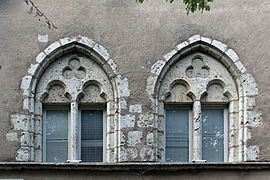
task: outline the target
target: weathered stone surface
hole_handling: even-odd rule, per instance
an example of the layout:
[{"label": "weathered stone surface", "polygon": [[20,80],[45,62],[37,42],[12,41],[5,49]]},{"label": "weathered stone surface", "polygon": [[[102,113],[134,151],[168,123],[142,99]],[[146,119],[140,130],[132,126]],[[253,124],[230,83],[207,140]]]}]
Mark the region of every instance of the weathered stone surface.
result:
[{"label": "weathered stone surface", "polygon": [[136,104],[134,105],[130,105],[129,110],[129,112],[138,113],[142,113],[142,105],[140,104]]},{"label": "weathered stone surface", "polygon": [[39,34],[38,35],[38,42],[43,43],[47,43],[48,41],[48,34],[43,35]]},{"label": "weathered stone surface", "polygon": [[200,41],[201,36],[199,35],[194,35],[192,36],[188,39],[190,44],[191,44],[195,42]]},{"label": "weathered stone surface", "polygon": [[78,42],[83,44],[89,47],[93,48],[95,43],[93,40],[89,39],[86,37],[79,37],[78,39],[80,40]]},{"label": "weathered stone surface", "polygon": [[151,148],[142,148],[140,152],[140,157],[141,161],[154,161],[155,159],[154,150]]},{"label": "weathered stone surface", "polygon": [[30,76],[27,76],[23,77],[23,78],[21,82],[21,86],[20,86],[22,90],[23,88],[23,93],[24,95],[28,95],[29,93],[30,84],[32,79],[32,77]]},{"label": "weathered stone surface", "polygon": [[135,123],[135,115],[127,114],[123,115],[121,117],[121,127],[119,128],[127,128],[134,127]]},{"label": "weathered stone surface", "polygon": [[211,44],[212,40],[213,39],[209,39],[211,38],[201,36],[201,41],[206,43]]},{"label": "weathered stone surface", "polygon": [[122,79],[121,75],[118,75],[117,78],[119,91],[120,93],[120,97],[125,97],[130,96],[130,93],[128,84],[128,80],[129,79],[125,78]]},{"label": "weathered stone surface", "polygon": [[6,140],[9,141],[13,142],[14,141],[18,141],[18,137],[16,132],[10,132],[12,133],[7,133],[6,136]]},{"label": "weathered stone surface", "polygon": [[163,57],[165,60],[166,61],[170,60],[172,56],[173,57],[177,52],[178,51],[174,50],[163,56]]},{"label": "weathered stone surface", "polygon": [[26,148],[22,148],[18,149],[16,157],[16,161],[28,161],[29,157],[29,150],[26,146]]},{"label": "weathered stone surface", "polygon": [[[212,43],[212,39],[216,39],[229,45],[223,57],[227,59],[231,58],[232,62],[238,61],[245,65],[246,71],[254,75],[258,88],[253,81],[249,86],[249,80],[244,83],[245,79],[238,82],[237,92],[241,97],[243,88],[245,92],[244,97],[253,97],[249,100],[245,101],[233,110],[234,115],[230,128],[237,128],[236,124],[241,125],[241,120],[246,118],[246,114],[239,114],[239,110],[262,111],[263,118],[261,126],[252,127],[251,139],[247,143],[260,146],[260,155],[259,160],[265,160],[270,159],[269,149],[266,145],[270,136],[268,130],[269,120],[269,84],[267,80],[270,78],[268,71],[269,61],[269,45],[267,31],[270,23],[266,21],[267,11],[266,0],[256,5],[250,0],[245,3],[245,8],[239,9],[240,1],[219,1],[208,16],[191,16],[186,20],[185,10],[171,6],[164,6],[159,3],[147,3],[140,7],[124,1],[119,2],[99,1],[74,3],[70,0],[63,2],[56,1],[49,3],[39,1],[39,7],[44,7],[51,17],[55,17],[59,14],[65,14],[65,18],[61,17],[55,23],[59,29],[53,31],[42,26],[37,25],[37,21],[24,21],[29,18],[22,3],[9,3],[5,0],[1,5],[5,10],[0,13],[1,30],[0,35],[2,46],[0,44],[0,60],[2,68],[0,70],[0,105],[1,132],[5,132],[0,139],[3,145],[0,154],[0,161],[15,160],[14,154],[18,148],[20,142],[6,142],[5,133],[13,133],[13,125],[9,119],[10,115],[32,112],[24,95],[28,95],[29,89],[25,88],[26,94],[19,90],[19,83],[22,77],[28,74],[27,69],[31,63],[35,64],[35,58],[38,54],[37,62],[44,62],[44,58],[49,60],[50,56],[45,57],[44,51],[46,44],[38,42],[37,35],[49,35],[49,43],[56,42],[61,38],[67,36],[77,36],[66,42],[61,41],[59,49],[63,49],[62,45],[76,44],[75,51],[79,48],[77,44],[84,47],[94,54],[99,54],[93,50],[95,43],[91,39],[95,40],[111,51],[108,61],[112,58],[117,65],[118,73],[122,75],[121,79],[127,78],[129,86],[126,86],[125,101],[120,102],[117,98],[110,99],[116,102],[115,111],[105,112],[114,118],[112,127],[107,129],[118,131],[121,125],[118,113],[122,115],[129,114],[129,105],[142,104],[143,114],[162,113],[163,109],[157,110],[158,102],[153,105],[150,98],[159,96],[153,96],[158,74],[151,72],[151,66],[171,50],[188,50],[186,42],[191,41],[190,36],[200,33],[203,37],[199,38],[203,45]],[[157,86],[156,92],[172,93],[170,97],[176,101],[181,101],[177,92],[180,88],[168,88],[164,91]],[[155,114],[153,122],[162,132],[165,120],[163,115]],[[66,86],[71,86],[73,101],[82,89],[81,85],[68,82]],[[190,87],[191,93],[186,97],[192,97],[192,93],[200,94],[207,89],[207,85],[199,87],[203,91],[195,91],[196,86]],[[212,85],[205,98],[207,104],[214,99],[210,93],[216,86],[220,89],[220,85]],[[146,146],[147,133],[139,146],[137,160],[139,160],[140,149]],[[211,74],[213,69],[219,70],[218,66],[213,66],[211,59],[206,58]],[[140,127],[135,123],[136,130],[144,132],[149,129],[145,124]],[[231,78],[224,82],[225,86],[224,91],[232,92],[225,87],[230,85]],[[101,86],[102,97],[106,98],[107,88]],[[93,69],[94,72],[87,71],[86,76],[99,73]],[[220,73],[217,79],[226,79],[227,77]],[[224,4],[231,4],[229,14]],[[235,148],[232,158],[236,159],[237,150]],[[177,71],[181,72],[186,70],[178,66]],[[178,79],[182,78],[181,74],[173,74]],[[207,82],[202,79],[190,82]],[[35,111],[42,116],[42,109]],[[63,8],[53,11],[54,7],[63,7]],[[116,88],[113,94],[121,93]],[[110,79],[112,85],[119,85]],[[134,113],[137,120],[140,113]],[[118,149],[111,153],[119,154]],[[238,73],[232,77],[238,79]],[[188,103],[192,104],[193,100],[189,99]],[[227,68],[236,64],[228,64]],[[119,142],[117,133],[115,140]],[[67,6],[70,2],[74,6]],[[77,37],[80,34],[86,37]],[[209,16],[214,16],[210,21]],[[79,81],[85,82],[86,78]],[[158,79],[164,82],[168,80]],[[39,132],[40,128],[34,128]],[[243,149],[239,148],[239,154]],[[174,67],[165,66],[169,69]],[[99,82],[104,81],[101,77]],[[170,100],[165,104],[174,101]],[[257,13],[259,8],[261,13]],[[195,39],[197,44],[199,39]],[[241,143],[241,138],[237,143]],[[88,18],[79,18],[83,16]],[[170,81],[167,87],[171,85]],[[124,129],[126,134],[128,130]]]},{"label": "weathered stone surface", "polygon": [[95,44],[94,48],[93,49],[107,61],[108,60],[110,56],[108,50],[101,45],[99,44]]},{"label": "weathered stone surface", "polygon": [[182,49],[187,46],[188,46],[189,43],[186,41],[185,41],[181,43],[176,46],[176,48],[178,51]]},{"label": "weathered stone surface", "polygon": [[137,125],[139,127],[152,127],[154,126],[153,117],[154,117],[153,114],[141,114],[138,116]]},{"label": "weathered stone surface", "polygon": [[214,40],[211,42],[213,43],[211,44],[220,50],[224,52],[225,52],[226,48],[227,50],[227,45],[226,45],[219,41],[215,40]]},{"label": "weathered stone surface", "polygon": [[129,131],[128,134],[127,145],[133,147],[139,143],[141,143],[142,136],[142,132],[140,131]]},{"label": "weathered stone surface", "polygon": [[55,42],[53,43],[44,50],[45,54],[47,54],[47,55],[54,51],[62,45],[57,41],[58,42]]},{"label": "weathered stone surface", "polygon": [[153,145],[154,143],[154,133],[149,133],[148,135],[147,133],[146,139],[147,145]]},{"label": "weathered stone surface", "polygon": [[231,49],[228,50],[224,53],[228,56],[229,56],[230,59],[234,62],[236,62],[239,58],[235,51]]},{"label": "weathered stone surface", "polygon": [[162,60],[159,60],[155,62],[151,68],[151,73],[158,75],[159,75],[166,62]]},{"label": "weathered stone surface", "polygon": [[15,115],[11,115],[11,121],[15,131],[16,130],[28,131],[28,120],[26,115],[24,114],[13,114]]},{"label": "weathered stone surface", "polygon": [[258,146],[249,146],[248,148],[247,146],[246,155],[246,161],[253,161],[258,160],[260,151]]}]

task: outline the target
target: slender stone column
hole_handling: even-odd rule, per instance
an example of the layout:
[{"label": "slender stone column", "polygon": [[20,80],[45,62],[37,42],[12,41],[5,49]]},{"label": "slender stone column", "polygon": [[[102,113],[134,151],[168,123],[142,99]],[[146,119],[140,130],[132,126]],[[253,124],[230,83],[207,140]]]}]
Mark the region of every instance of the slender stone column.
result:
[{"label": "slender stone column", "polygon": [[202,160],[202,148],[201,129],[202,125],[201,118],[201,104],[199,100],[196,100],[193,104],[193,161]]},{"label": "slender stone column", "polygon": [[70,139],[69,148],[69,158],[68,162],[80,162],[79,157],[79,127],[78,104],[76,101],[72,101],[74,102],[71,102],[71,111],[70,124],[69,129],[70,127],[69,134],[69,141]]}]

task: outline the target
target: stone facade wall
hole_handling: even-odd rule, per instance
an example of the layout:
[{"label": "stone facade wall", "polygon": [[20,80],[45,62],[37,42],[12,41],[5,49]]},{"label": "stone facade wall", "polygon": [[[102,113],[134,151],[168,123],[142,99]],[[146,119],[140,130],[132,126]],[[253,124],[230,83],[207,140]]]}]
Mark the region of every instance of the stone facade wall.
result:
[{"label": "stone facade wall", "polygon": [[[267,70],[270,64],[266,58],[270,55],[267,46],[270,42],[267,33],[268,22],[270,5],[266,0],[259,4],[254,5],[254,1],[248,1],[243,8],[238,8],[240,2],[229,0],[213,3],[213,9],[210,13],[186,15],[182,5],[177,3],[172,5],[161,2],[149,1],[140,6],[131,0],[124,2],[114,2],[104,1],[94,2],[82,1],[74,4],[70,1],[49,3],[37,1],[40,7],[51,16],[58,28],[52,31],[26,13],[28,7],[21,1],[14,3],[5,0],[0,3],[0,19],[3,25],[0,31],[0,62],[1,66],[0,73],[1,97],[0,118],[2,131],[0,135],[1,146],[0,155],[0,161],[41,161],[42,145],[42,133],[40,128],[42,120],[42,109],[39,101],[49,102],[60,101],[76,101],[80,95],[89,91],[95,93],[95,102],[106,102],[107,112],[107,134],[106,161],[111,162],[141,161],[162,162],[164,157],[163,138],[164,128],[163,103],[166,97],[168,102],[175,102],[212,101],[210,96],[204,99],[200,97],[208,87],[209,82],[215,79],[211,73],[215,69],[218,73],[221,68],[222,83],[216,83],[222,89],[222,95],[220,101],[229,103],[230,122],[229,133],[229,162],[248,161],[260,161],[269,160],[270,156],[267,140],[270,136],[267,130],[269,125],[268,112],[269,85],[267,81],[269,74]],[[50,66],[51,62],[57,61],[71,52],[78,52],[89,56],[97,66],[92,73],[101,75],[106,82],[101,83],[100,79],[86,78],[90,65],[83,64],[83,58],[79,60],[80,64],[76,70],[77,74],[71,73],[73,67],[70,58],[64,59],[60,69],[65,68],[64,75],[61,82],[51,81],[58,75]],[[192,72],[187,70],[198,66],[192,63],[192,57],[187,58],[194,53],[204,53],[205,58],[211,57],[203,67],[207,72],[202,72],[202,78],[198,82],[203,82],[205,78],[209,77],[201,89],[197,89],[180,74],[174,73],[179,71],[173,69],[178,64],[185,63],[179,72],[186,72],[185,76],[190,79],[194,78]],[[174,95],[174,91],[179,91],[184,87],[191,92],[183,92],[183,96]],[[73,75],[83,81],[71,82]],[[170,86],[175,79],[180,87]],[[85,95],[83,101],[88,102],[92,98]],[[92,89],[85,90],[85,82],[88,86],[93,85]],[[64,92],[65,97],[54,97]],[[58,13],[54,7],[62,6]],[[72,85],[67,87],[60,82]],[[221,63],[220,68],[215,62]],[[78,89],[71,89],[77,85]],[[168,92],[172,96],[165,96]],[[255,12],[261,10],[259,15]],[[214,92],[213,98],[217,97]],[[12,17],[12,21],[7,20]]]}]

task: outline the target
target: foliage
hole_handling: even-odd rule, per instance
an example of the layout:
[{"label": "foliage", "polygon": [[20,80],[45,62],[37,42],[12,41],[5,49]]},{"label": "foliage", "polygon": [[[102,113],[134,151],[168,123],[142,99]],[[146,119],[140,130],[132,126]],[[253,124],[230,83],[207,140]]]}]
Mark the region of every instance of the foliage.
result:
[{"label": "foliage", "polygon": [[[212,0],[183,0],[183,2],[186,6],[187,15],[188,14],[189,14],[191,10],[192,13],[196,11],[197,9],[202,12],[205,10],[208,11],[210,11],[210,5],[207,3],[212,2],[214,1]],[[51,20],[42,12],[41,11],[33,2],[32,0],[24,0],[25,3],[29,6],[30,6],[29,10],[27,12],[30,14],[36,14],[33,16],[38,17],[39,22],[43,18],[48,26],[49,29],[53,28],[57,29],[57,28]],[[143,0],[136,0],[136,2],[142,3],[145,1]],[[172,3],[176,0],[166,0],[166,2],[168,2]]]},{"label": "foliage", "polygon": [[[185,8],[187,12],[187,14],[189,14],[191,10],[192,13],[196,11],[197,9],[203,13],[204,10],[209,11],[210,11],[210,5],[207,3],[212,2],[214,1],[212,0],[183,0],[183,2],[186,6],[186,8]],[[136,0],[136,2],[142,3],[145,1],[143,0]],[[176,0],[166,0],[166,2],[168,2],[172,3]]]}]

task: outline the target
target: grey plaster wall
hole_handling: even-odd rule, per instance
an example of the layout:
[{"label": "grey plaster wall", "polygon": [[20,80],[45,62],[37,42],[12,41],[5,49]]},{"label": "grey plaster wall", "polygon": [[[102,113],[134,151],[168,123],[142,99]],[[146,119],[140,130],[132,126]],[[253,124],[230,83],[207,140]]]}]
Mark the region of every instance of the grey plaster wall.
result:
[{"label": "grey plaster wall", "polygon": [[[60,1],[34,1],[44,13],[46,13],[59,29],[51,30],[44,26],[45,22],[39,22],[38,19],[27,13],[28,8],[22,0],[1,0],[0,5],[0,134],[0,161],[14,161],[16,152],[19,147],[19,141],[8,142],[5,135],[13,128],[10,121],[10,115],[23,112],[22,105],[23,97],[20,88],[21,78],[26,75],[31,63],[35,64],[35,57],[50,44],[64,37],[70,37],[80,35],[90,38],[107,48],[118,68],[118,72],[129,81],[130,96],[126,98],[128,105],[137,104],[142,104],[142,113],[151,112],[151,102],[146,89],[146,82],[152,65],[165,54],[169,52],[178,44],[184,41],[194,34],[200,34],[223,42],[236,51],[240,60],[246,68],[248,73],[253,75],[258,85],[259,93],[256,99],[257,104],[256,110],[262,110],[263,120],[263,127],[253,128],[252,137],[248,144],[260,147],[259,161],[270,160],[270,147],[268,142],[270,137],[269,103],[270,99],[270,64],[269,60],[270,54],[269,47],[270,41],[269,36],[270,20],[270,2],[266,0],[259,2],[250,0],[244,1],[226,0],[213,2],[211,12],[191,14],[187,16],[181,0],[169,5],[162,0],[149,0],[141,5],[132,0],[119,0],[115,1],[107,0],[86,0],[74,1],[70,0]],[[38,35],[48,35],[48,42],[38,42]]]}]

